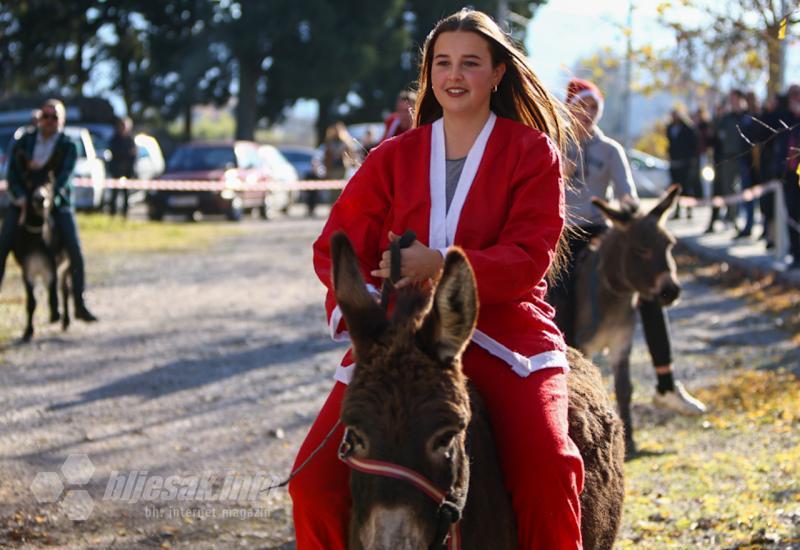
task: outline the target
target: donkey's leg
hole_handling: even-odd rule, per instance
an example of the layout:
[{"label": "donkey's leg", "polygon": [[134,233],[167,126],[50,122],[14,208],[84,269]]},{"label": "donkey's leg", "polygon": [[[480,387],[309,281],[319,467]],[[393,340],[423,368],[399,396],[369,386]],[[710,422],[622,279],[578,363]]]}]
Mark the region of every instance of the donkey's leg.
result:
[{"label": "donkey's leg", "polygon": [[70,325],[69,300],[71,294],[70,289],[69,278],[70,278],[68,269],[64,269],[61,275],[61,287],[64,311],[63,309],[63,315],[61,319],[62,323],[62,328],[65,332]]},{"label": "donkey's leg", "polygon": [[611,359],[614,374],[614,378],[616,398],[621,419],[623,423],[625,432],[625,438],[626,456],[629,457],[636,453],[636,449],[634,439],[634,430],[632,418],[631,407],[632,396],[633,390],[630,373],[630,359],[631,345],[629,345],[617,349]]},{"label": "donkey's leg", "polygon": [[60,319],[58,297],[58,276],[56,263],[54,258],[51,255],[48,259],[50,270],[50,276],[48,284],[48,293],[50,312],[50,323],[57,323]]},{"label": "donkey's leg", "polygon": [[36,306],[36,302],[33,285],[23,273],[26,294],[27,320],[27,326],[22,338],[22,340],[26,342],[30,341],[34,333],[33,324],[33,319]]}]

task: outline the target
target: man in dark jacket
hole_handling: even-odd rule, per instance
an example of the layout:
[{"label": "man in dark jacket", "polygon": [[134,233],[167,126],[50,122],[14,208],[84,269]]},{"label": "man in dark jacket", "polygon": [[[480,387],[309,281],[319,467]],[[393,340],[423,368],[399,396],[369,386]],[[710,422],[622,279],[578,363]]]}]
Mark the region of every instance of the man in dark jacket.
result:
[{"label": "man in dark jacket", "polygon": [[[696,198],[703,195],[695,188],[699,183],[699,179],[695,173],[699,171],[698,144],[698,137],[696,132],[687,117],[675,108],[671,114],[671,121],[667,128],[667,135],[669,147],[671,183],[679,183],[682,187],[682,195]],[[677,204],[674,215],[675,219],[680,217],[680,206]],[[687,208],[687,217],[691,218],[692,212],[691,208]]]},{"label": "man in dark jacket", "polygon": [[[109,149],[112,157],[109,166],[109,173],[112,178],[134,178],[134,168],[137,155],[137,148],[134,139],[131,135],[131,120],[127,117],[117,119],[115,126],[115,132],[109,143]],[[128,189],[114,188],[111,193],[110,206],[110,214],[115,216],[117,209],[118,194],[122,195],[122,216],[127,218],[128,210]]]},{"label": "man in dark jacket", "polygon": [[53,155],[57,155],[58,165],[55,170],[55,181],[53,191],[53,220],[57,236],[63,243],[69,256],[75,303],[75,317],[89,323],[98,319],[87,309],[84,299],[84,264],[72,205],[73,173],[77,156],[77,147],[63,133],[66,112],[62,101],[51,99],[45,102],[41,108],[37,122],[37,129],[25,132],[12,146],[7,176],[11,204],[0,231],[0,283],[2,283],[6,261],[12,246],[15,234],[26,207],[25,190],[19,159],[18,151],[22,151],[30,161],[30,168],[34,170],[43,168]]}]

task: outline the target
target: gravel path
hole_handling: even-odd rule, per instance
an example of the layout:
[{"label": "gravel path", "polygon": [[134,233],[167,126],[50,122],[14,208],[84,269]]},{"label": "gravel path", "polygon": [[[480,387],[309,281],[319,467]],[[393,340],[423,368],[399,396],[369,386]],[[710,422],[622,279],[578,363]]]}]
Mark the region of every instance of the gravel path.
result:
[{"label": "gravel path", "polygon": [[[112,472],[146,471],[145,476],[214,476],[216,490],[228,474],[277,478],[285,475],[308,426],[330,388],[333,369],[344,348],[329,339],[322,306],[323,290],[312,272],[310,244],[321,228],[321,220],[283,219],[266,222],[246,221],[247,234],[222,240],[206,252],[88,259],[90,268],[102,261],[111,276],[91,289],[92,305],[103,322],[93,325],[78,324],[67,334],[46,326],[31,345],[6,348],[0,370],[0,544],[55,544],[67,547],[228,547],[291,548],[290,508],[285,489],[261,494],[255,501],[211,502],[194,499],[131,503],[102,498]],[[770,319],[754,315],[746,306],[694,281],[687,281],[683,301],[671,310],[679,375],[691,388],[703,385],[731,364],[797,363],[797,351]],[[70,521],[75,503],[62,493],[57,503],[36,503],[30,486],[38,472],[56,472],[68,491],[87,490],[93,507],[87,521]],[[649,405],[654,379],[640,334],[634,352],[633,370],[637,387],[635,415],[638,424],[670,420]],[[94,466],[83,485],[60,469],[69,455],[86,455]]]}]

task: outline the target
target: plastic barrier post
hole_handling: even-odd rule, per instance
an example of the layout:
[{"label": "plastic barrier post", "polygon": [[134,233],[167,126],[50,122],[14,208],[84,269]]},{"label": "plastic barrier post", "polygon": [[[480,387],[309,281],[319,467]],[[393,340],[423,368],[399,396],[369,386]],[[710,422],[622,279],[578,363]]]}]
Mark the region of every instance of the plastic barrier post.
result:
[{"label": "plastic barrier post", "polygon": [[775,211],[774,222],[775,246],[774,251],[775,259],[780,262],[784,261],[788,252],[789,245],[788,240],[787,213],[782,184],[778,185],[774,192],[774,213]]}]

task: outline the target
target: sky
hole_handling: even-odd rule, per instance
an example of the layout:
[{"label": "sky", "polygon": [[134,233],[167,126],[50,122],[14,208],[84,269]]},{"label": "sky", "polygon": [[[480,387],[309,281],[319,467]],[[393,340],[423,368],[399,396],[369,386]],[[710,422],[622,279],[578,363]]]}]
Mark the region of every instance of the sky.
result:
[{"label": "sky", "polygon": [[[569,78],[569,72],[579,58],[595,53],[598,49],[608,46],[619,52],[625,52],[625,38],[621,29],[627,22],[628,1],[624,0],[551,0],[538,9],[527,30],[526,45],[534,69],[547,86],[560,96]],[[649,43],[657,49],[675,44],[669,32],[658,23],[656,7],[665,0],[634,0],[633,37],[634,46]],[[790,46],[787,57],[787,81],[800,82],[800,43],[796,42]],[[755,90],[760,94],[764,90]]]}]

